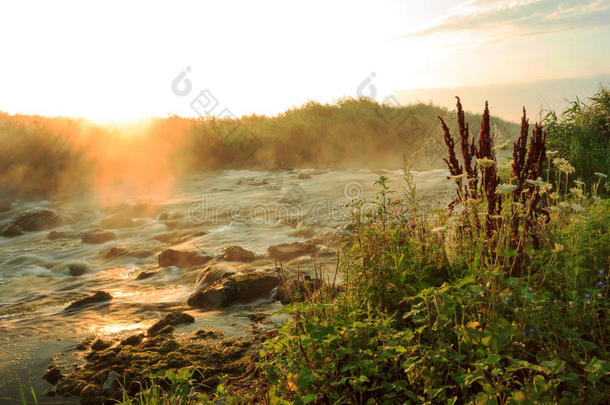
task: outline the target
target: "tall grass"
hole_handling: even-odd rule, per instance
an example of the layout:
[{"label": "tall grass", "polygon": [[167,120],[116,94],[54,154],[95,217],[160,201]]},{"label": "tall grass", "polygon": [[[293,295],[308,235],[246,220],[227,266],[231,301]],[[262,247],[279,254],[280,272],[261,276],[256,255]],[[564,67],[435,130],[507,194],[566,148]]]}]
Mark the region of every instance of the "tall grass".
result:
[{"label": "tall grass", "polygon": [[[344,167],[401,168],[400,152],[404,152],[412,165],[420,169],[440,167],[442,155],[442,133],[435,124],[436,116],[449,116],[448,110],[430,105],[419,104],[402,107],[389,107],[364,98],[354,99],[347,98],[332,104],[309,103],[273,117],[253,115],[234,119],[189,119],[174,116],[162,119],[152,119],[138,125],[103,126],[76,119],[0,114],[0,190],[7,196],[51,196],[58,191],[70,192],[100,185],[121,183],[130,179],[143,183],[201,170],[229,168],[247,168],[270,169],[297,167],[340,168]],[[517,125],[492,117],[491,123],[497,135],[510,140],[518,135]]]},{"label": "tall grass", "polygon": [[346,282],[342,295],[322,295],[307,303],[294,303],[287,309],[292,315],[291,321],[284,325],[277,340],[268,341],[261,365],[270,380],[272,397],[296,403],[439,403],[518,404],[551,403],[605,404],[610,394],[610,357],[608,351],[608,272],[610,264],[610,203],[583,191],[549,194],[559,183],[549,184],[538,178],[545,159],[543,129],[537,124],[529,137],[525,115],[522,134],[513,147],[515,161],[510,168],[500,169],[484,113],[478,145],[470,140],[458,106],[458,118],[463,156],[464,168],[458,160],[451,131],[444,125],[451,179],[459,190],[452,212],[420,213],[412,202],[413,188],[408,186],[403,199],[394,198],[387,177],[378,179],[377,209],[365,212],[357,210],[353,219],[354,235],[344,249],[343,271]]}]

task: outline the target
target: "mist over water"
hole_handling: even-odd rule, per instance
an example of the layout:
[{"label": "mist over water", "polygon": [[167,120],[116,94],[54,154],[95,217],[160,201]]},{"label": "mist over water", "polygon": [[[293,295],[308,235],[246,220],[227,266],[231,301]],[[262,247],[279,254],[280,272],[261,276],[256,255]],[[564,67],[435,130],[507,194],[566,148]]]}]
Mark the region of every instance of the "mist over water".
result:
[{"label": "mist over water", "polygon": [[[209,172],[176,179],[171,186],[149,184],[147,191],[118,186],[101,188],[64,197],[55,201],[13,202],[9,210],[0,214],[0,226],[4,227],[22,212],[44,208],[52,209],[65,218],[65,225],[49,230],[25,233],[21,236],[0,239],[0,353],[1,375],[8,376],[16,370],[24,377],[30,370],[37,377],[36,359],[46,356],[63,344],[68,347],[89,334],[125,335],[144,330],[169,311],[177,309],[191,313],[198,321],[187,329],[208,325],[222,328],[229,335],[245,334],[249,323],[246,315],[254,311],[272,313],[279,309],[280,304],[265,300],[246,305],[233,306],[224,311],[205,312],[186,306],[186,298],[195,291],[197,278],[202,268],[186,270],[175,267],[159,267],[157,255],[167,248],[200,252],[218,258],[225,247],[238,245],[262,257],[254,263],[223,263],[236,268],[274,268],[276,263],[266,255],[268,246],[342,233],[351,216],[349,201],[362,198],[374,201],[374,182],[381,174],[389,177],[392,185],[399,191],[403,185],[402,170],[335,170],[296,169],[285,171],[226,170]],[[440,205],[449,198],[445,169],[414,173],[419,193],[427,205]],[[86,310],[66,313],[64,309],[70,302],[100,290],[108,292],[114,297],[110,304],[98,305]],[[115,233],[117,238],[103,243],[85,243],[81,238],[83,233],[102,227]],[[311,269],[313,256],[285,265],[286,271],[307,271]],[[328,254],[317,260],[334,268],[335,258],[333,248],[327,248]],[[0,389],[0,393],[15,388],[13,377]],[[114,256],[111,251],[120,247],[131,253]],[[50,232],[65,233],[60,239],[49,239]],[[148,271],[155,272],[151,278],[138,279],[139,275]],[[24,354],[17,362],[13,355],[16,349]],[[43,391],[45,383],[36,378]],[[54,341],[52,346],[40,344]]]}]

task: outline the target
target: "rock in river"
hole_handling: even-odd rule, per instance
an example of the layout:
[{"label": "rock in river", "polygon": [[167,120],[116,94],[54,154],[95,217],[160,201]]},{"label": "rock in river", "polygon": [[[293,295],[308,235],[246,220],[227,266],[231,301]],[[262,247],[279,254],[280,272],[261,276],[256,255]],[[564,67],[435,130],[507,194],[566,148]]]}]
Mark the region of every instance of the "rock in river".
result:
[{"label": "rock in river", "polygon": [[192,323],[196,320],[190,315],[182,312],[176,311],[170,313],[162,319],[158,321],[149,328],[147,332],[148,336],[154,336],[166,327],[169,326],[175,326],[181,324],[185,324]]},{"label": "rock in river", "polygon": [[186,251],[179,251],[172,249],[168,249],[159,254],[158,261],[159,265],[164,267],[171,266],[175,266],[181,268],[185,268],[202,265],[206,263],[212,259],[212,257],[199,255],[198,254]]},{"label": "rock in river", "polygon": [[117,236],[114,232],[100,229],[96,229],[94,230],[88,231],[82,234],[81,237],[82,242],[86,243],[95,244],[104,243],[117,238]]},{"label": "rock in river", "polygon": [[49,229],[58,226],[65,221],[53,210],[49,209],[40,209],[26,212],[21,215],[12,223],[24,231],[37,231]]},{"label": "rock in river", "polygon": [[314,243],[306,242],[305,243],[299,242],[295,242],[291,243],[287,243],[281,244],[274,246],[269,247],[268,250],[269,255],[274,259],[280,261],[289,261],[303,255],[315,253],[316,251],[316,246]]},{"label": "rock in river", "polygon": [[251,262],[256,259],[255,253],[247,250],[239,246],[232,246],[225,249],[224,255],[223,259],[227,261],[244,262]]},{"label": "rock in river", "polygon": [[231,305],[235,303],[246,303],[263,298],[270,297],[272,291],[280,284],[277,275],[270,271],[251,271],[225,277],[210,284],[203,287],[189,297],[187,303],[192,306],[201,308],[207,310],[220,309]]},{"label": "rock in river", "polygon": [[66,307],[64,311],[71,311],[79,309],[91,304],[99,303],[109,301],[113,298],[109,293],[103,291],[99,291],[94,294],[90,296],[73,302]]}]

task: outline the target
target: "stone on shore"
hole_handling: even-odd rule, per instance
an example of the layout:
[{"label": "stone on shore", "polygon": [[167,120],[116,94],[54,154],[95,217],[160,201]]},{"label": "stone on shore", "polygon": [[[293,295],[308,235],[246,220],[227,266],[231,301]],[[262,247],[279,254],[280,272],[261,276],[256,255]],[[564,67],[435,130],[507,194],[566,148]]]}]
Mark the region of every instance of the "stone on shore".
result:
[{"label": "stone on shore", "polygon": [[309,254],[312,254],[316,252],[316,246],[314,243],[306,242],[295,242],[291,243],[285,243],[274,246],[269,246],[268,251],[269,255],[274,259],[278,261],[289,261],[301,256]]},{"label": "stone on shore", "polygon": [[172,249],[167,249],[159,254],[158,259],[159,265],[163,267],[171,266],[175,266],[181,268],[186,268],[190,267],[203,265],[213,258],[209,256],[204,256],[194,253],[186,251],[179,251]]},{"label": "stone on shore", "polygon": [[187,324],[192,323],[196,320],[190,315],[182,312],[176,311],[167,315],[162,319],[158,321],[149,328],[147,332],[147,336],[155,336],[167,326],[176,326],[182,324]]},{"label": "stone on shore", "polygon": [[80,309],[89,305],[94,304],[106,302],[111,300],[112,296],[108,293],[104,291],[99,291],[94,294],[82,299],[73,302],[66,307],[63,311],[71,311],[75,310]]},{"label": "stone on shore", "polygon": [[96,244],[104,243],[113,240],[117,238],[117,236],[114,232],[100,229],[96,229],[94,230],[88,231],[82,234],[81,239],[83,243]]}]

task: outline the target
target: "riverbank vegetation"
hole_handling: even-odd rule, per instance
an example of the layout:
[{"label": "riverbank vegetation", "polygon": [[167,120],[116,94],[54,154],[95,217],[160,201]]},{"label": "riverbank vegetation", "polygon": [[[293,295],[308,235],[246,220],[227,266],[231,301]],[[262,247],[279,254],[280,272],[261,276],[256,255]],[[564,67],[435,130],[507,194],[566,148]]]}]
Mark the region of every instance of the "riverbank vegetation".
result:
[{"label": "riverbank vegetation", "polygon": [[[57,193],[79,191],[94,187],[122,184],[137,187],[204,170],[247,168],[269,170],[292,168],[401,168],[401,152],[419,169],[442,168],[442,132],[436,122],[436,116],[450,117],[448,110],[433,105],[419,104],[400,106],[383,105],[366,98],[355,99],[347,98],[332,104],[308,103],[273,117],[252,115],[234,119],[168,117],[121,125],[101,125],[78,119],[0,114],[0,189],[5,197],[36,197],[53,198]],[[518,133],[518,125],[496,118],[491,118],[494,131],[500,139],[514,139]],[[481,119],[475,115],[467,114],[468,119]]]}]

